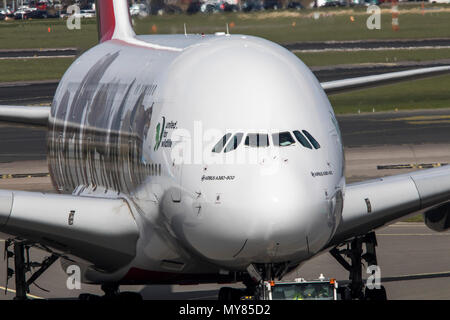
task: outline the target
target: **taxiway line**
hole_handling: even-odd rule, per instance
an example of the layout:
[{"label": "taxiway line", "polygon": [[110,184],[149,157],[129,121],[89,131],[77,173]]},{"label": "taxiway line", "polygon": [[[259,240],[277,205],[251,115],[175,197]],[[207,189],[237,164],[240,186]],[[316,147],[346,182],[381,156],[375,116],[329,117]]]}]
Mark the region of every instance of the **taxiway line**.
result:
[{"label": "taxiway line", "polygon": [[74,58],[77,56],[75,55],[59,55],[55,56],[27,56],[9,57],[0,57],[0,60],[21,60],[40,59],[44,59],[63,58]]},{"label": "taxiway line", "polygon": [[450,277],[450,271],[442,271],[444,272],[426,273],[410,274],[404,275],[381,278],[381,282],[392,282],[410,280],[414,280],[428,278],[449,277]]},{"label": "taxiway line", "polygon": [[345,52],[368,51],[378,51],[401,50],[415,50],[446,49],[450,48],[450,46],[420,46],[416,47],[371,47],[365,48],[361,47],[347,48],[334,48],[312,49],[296,49],[291,52],[298,53],[308,53],[331,52]]},{"label": "taxiway line", "polygon": [[48,177],[51,175],[48,173],[24,173],[22,174],[0,174],[0,179],[10,179],[27,178]]},{"label": "taxiway line", "polygon": [[[5,288],[7,287],[0,286],[0,290],[2,290],[12,293],[16,294],[16,290],[9,288]],[[27,294],[26,296],[30,298],[37,299],[44,299],[43,297],[35,296],[36,295]]]},{"label": "taxiway line", "polygon": [[399,233],[394,234],[380,234],[378,233],[375,235],[380,236],[450,236],[450,233],[442,233],[444,234],[438,233],[434,233],[424,234],[426,233],[421,234],[407,233],[403,234]]}]

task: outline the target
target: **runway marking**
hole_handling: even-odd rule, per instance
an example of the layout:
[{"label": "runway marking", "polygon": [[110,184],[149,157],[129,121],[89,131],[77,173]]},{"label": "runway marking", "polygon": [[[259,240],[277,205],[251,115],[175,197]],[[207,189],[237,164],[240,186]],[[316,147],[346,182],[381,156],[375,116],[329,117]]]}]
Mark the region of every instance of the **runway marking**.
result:
[{"label": "runway marking", "polygon": [[381,278],[381,282],[394,282],[398,281],[415,280],[423,279],[428,278],[449,277],[450,277],[450,271],[443,271],[445,272],[426,273],[412,274],[396,276],[388,277]]},{"label": "runway marking", "polygon": [[389,234],[379,234],[378,232],[377,236],[450,236],[450,233],[438,233],[434,234],[426,233],[405,233],[403,234],[399,233],[393,234],[395,233]]},{"label": "runway marking", "polygon": [[74,58],[77,56],[75,55],[57,55],[53,56],[32,56],[14,57],[0,57],[0,60],[22,60],[37,59],[41,59],[60,58]]},{"label": "runway marking", "polygon": [[423,227],[426,225],[422,222],[397,222],[397,223],[387,226],[389,227]]},{"label": "runway marking", "polygon": [[415,225],[411,222],[411,225],[410,226],[406,225],[392,225],[387,227],[402,228],[408,227],[413,228],[418,228],[425,227],[425,224],[423,223]]},{"label": "runway marking", "polygon": [[376,120],[377,121],[391,122],[392,121],[403,121],[411,125],[419,125],[440,124],[446,124],[450,123],[450,115],[418,115],[420,116],[416,116],[397,118],[392,118],[388,119]]},{"label": "runway marking", "polygon": [[413,125],[421,125],[438,124],[449,124],[450,122],[450,120],[430,120],[428,121],[407,121],[408,124]]},{"label": "runway marking", "polygon": [[0,174],[0,178],[3,179],[8,179],[25,178],[29,178],[44,177],[48,177],[51,175],[48,173],[25,173],[23,174]]},{"label": "runway marking", "polygon": [[[11,293],[16,293],[16,290],[8,288],[6,288],[2,286],[0,286],[0,290],[5,290]],[[35,299],[45,299],[45,298],[29,294],[28,294],[25,296]]]},{"label": "runway marking", "polygon": [[403,164],[383,165],[377,165],[377,170],[392,169],[422,169],[440,167],[448,165],[447,163],[424,163],[420,164]]},{"label": "runway marking", "polygon": [[446,49],[450,48],[450,46],[415,46],[413,47],[409,46],[407,47],[370,47],[364,48],[366,47],[344,48],[333,48],[311,49],[295,49],[291,51],[294,53],[308,53],[331,52],[347,52],[368,51],[379,51],[398,50],[402,50],[423,49],[421,50],[428,49]]},{"label": "runway marking", "polygon": [[382,121],[414,121],[435,120],[450,119],[450,115],[422,115],[418,116],[415,116],[400,118],[386,119]]}]

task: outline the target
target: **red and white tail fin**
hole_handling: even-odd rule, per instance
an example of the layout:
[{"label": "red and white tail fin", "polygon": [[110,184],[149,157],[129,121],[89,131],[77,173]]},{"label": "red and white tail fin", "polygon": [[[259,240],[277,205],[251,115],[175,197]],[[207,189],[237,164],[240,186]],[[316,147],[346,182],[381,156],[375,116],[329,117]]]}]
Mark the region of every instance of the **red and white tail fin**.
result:
[{"label": "red and white tail fin", "polygon": [[99,41],[100,43],[111,40],[119,40],[129,45],[161,50],[176,51],[183,51],[180,48],[168,47],[150,43],[137,39],[133,29],[127,0],[96,0],[96,7],[98,26]]},{"label": "red and white tail fin", "polygon": [[135,35],[132,25],[128,7],[128,0],[96,0],[96,6],[98,25],[99,43],[113,39],[124,40],[133,39]]}]

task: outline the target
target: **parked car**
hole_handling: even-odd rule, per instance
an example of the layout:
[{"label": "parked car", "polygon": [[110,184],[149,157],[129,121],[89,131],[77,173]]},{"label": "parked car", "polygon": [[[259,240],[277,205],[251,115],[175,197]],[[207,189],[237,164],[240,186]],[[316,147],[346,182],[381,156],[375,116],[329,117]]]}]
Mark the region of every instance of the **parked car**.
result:
[{"label": "parked car", "polygon": [[0,21],[5,20],[6,16],[5,14],[1,13],[0,14]]},{"label": "parked car", "polygon": [[148,9],[146,5],[142,3],[136,3],[131,6],[129,10],[131,16],[140,16],[144,17],[148,15]]},{"label": "parked car", "polygon": [[223,2],[220,7],[225,12],[238,12],[239,10],[239,9],[238,5],[229,3],[227,2]]},{"label": "parked car", "polygon": [[166,4],[162,3],[160,4],[152,5],[150,8],[149,13],[153,15],[170,14],[178,14],[183,12],[181,8],[175,5],[171,4]]},{"label": "parked car", "polygon": [[171,4],[167,5],[165,5],[163,9],[165,14],[179,14],[183,13],[183,10],[179,7],[175,5]]},{"label": "parked car", "polygon": [[450,0],[430,0],[431,3],[448,4],[450,4]]},{"label": "parked car", "polygon": [[288,9],[292,9],[299,10],[304,9],[303,5],[300,2],[296,1],[293,1],[289,2],[286,8]]},{"label": "parked car", "polygon": [[75,13],[74,16],[76,18],[92,18],[96,17],[96,11],[94,10],[87,10],[81,9],[79,13]]},{"label": "parked car", "polygon": [[201,4],[200,11],[203,13],[214,13],[219,12],[223,9],[221,9],[221,4],[219,1],[213,0],[208,0],[205,2]]},{"label": "parked car", "polygon": [[364,0],[363,3],[364,6],[376,5],[380,5],[381,1],[380,3],[380,0]]},{"label": "parked car", "polygon": [[14,12],[14,19],[19,20],[23,20],[27,19],[28,13],[32,11],[18,10]]},{"label": "parked car", "polygon": [[6,16],[12,15],[14,13],[8,8],[1,8],[0,11],[0,13]]},{"label": "parked car", "polygon": [[192,1],[189,5],[186,12],[189,14],[193,14],[198,13],[201,9],[202,3],[200,1],[194,0],[196,1]]},{"label": "parked car", "polygon": [[261,0],[247,0],[242,6],[242,11],[247,12],[255,11],[259,11],[264,10],[263,3]]},{"label": "parked car", "polygon": [[48,7],[48,6],[47,2],[41,1],[36,3],[36,8],[41,11],[46,11]]},{"label": "parked car", "polygon": [[48,16],[47,11],[40,10],[36,10],[28,13],[27,14],[26,18],[29,19],[44,19],[48,18]]},{"label": "parked car", "polygon": [[282,7],[281,3],[277,0],[265,0],[264,3],[264,9],[269,10],[277,10],[282,8]]},{"label": "parked car", "polygon": [[321,6],[324,7],[336,7],[345,6],[339,1],[327,1]]}]

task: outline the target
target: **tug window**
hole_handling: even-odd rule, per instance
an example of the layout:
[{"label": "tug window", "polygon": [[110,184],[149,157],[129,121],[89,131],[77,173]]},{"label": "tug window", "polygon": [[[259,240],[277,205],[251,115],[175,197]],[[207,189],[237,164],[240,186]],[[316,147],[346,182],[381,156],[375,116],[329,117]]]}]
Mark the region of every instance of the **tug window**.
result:
[{"label": "tug window", "polygon": [[224,148],[224,152],[229,152],[234,150],[238,147],[241,142],[243,137],[243,133],[236,133],[233,137],[228,143],[225,149]]},{"label": "tug window", "polygon": [[309,140],[314,147],[315,149],[319,149],[320,147],[320,145],[315,139],[308,131],[304,130],[302,130],[302,131]]},{"label": "tug window", "polygon": [[227,141],[231,136],[231,133],[226,133],[228,134],[224,135],[214,147],[212,150],[212,152],[216,153],[220,153],[224,147]]},{"label": "tug window", "polygon": [[294,134],[296,138],[300,143],[304,147],[311,149],[313,148],[309,142],[305,137],[300,131],[296,130],[297,131],[293,131]]},{"label": "tug window", "polygon": [[289,146],[295,144],[295,141],[290,133],[291,132],[279,132],[281,133],[272,134],[272,138],[273,140],[274,146],[281,146],[279,147]]},{"label": "tug window", "polygon": [[268,134],[248,134],[245,140],[245,144],[246,146],[255,147],[268,147],[269,145],[269,139]]}]

